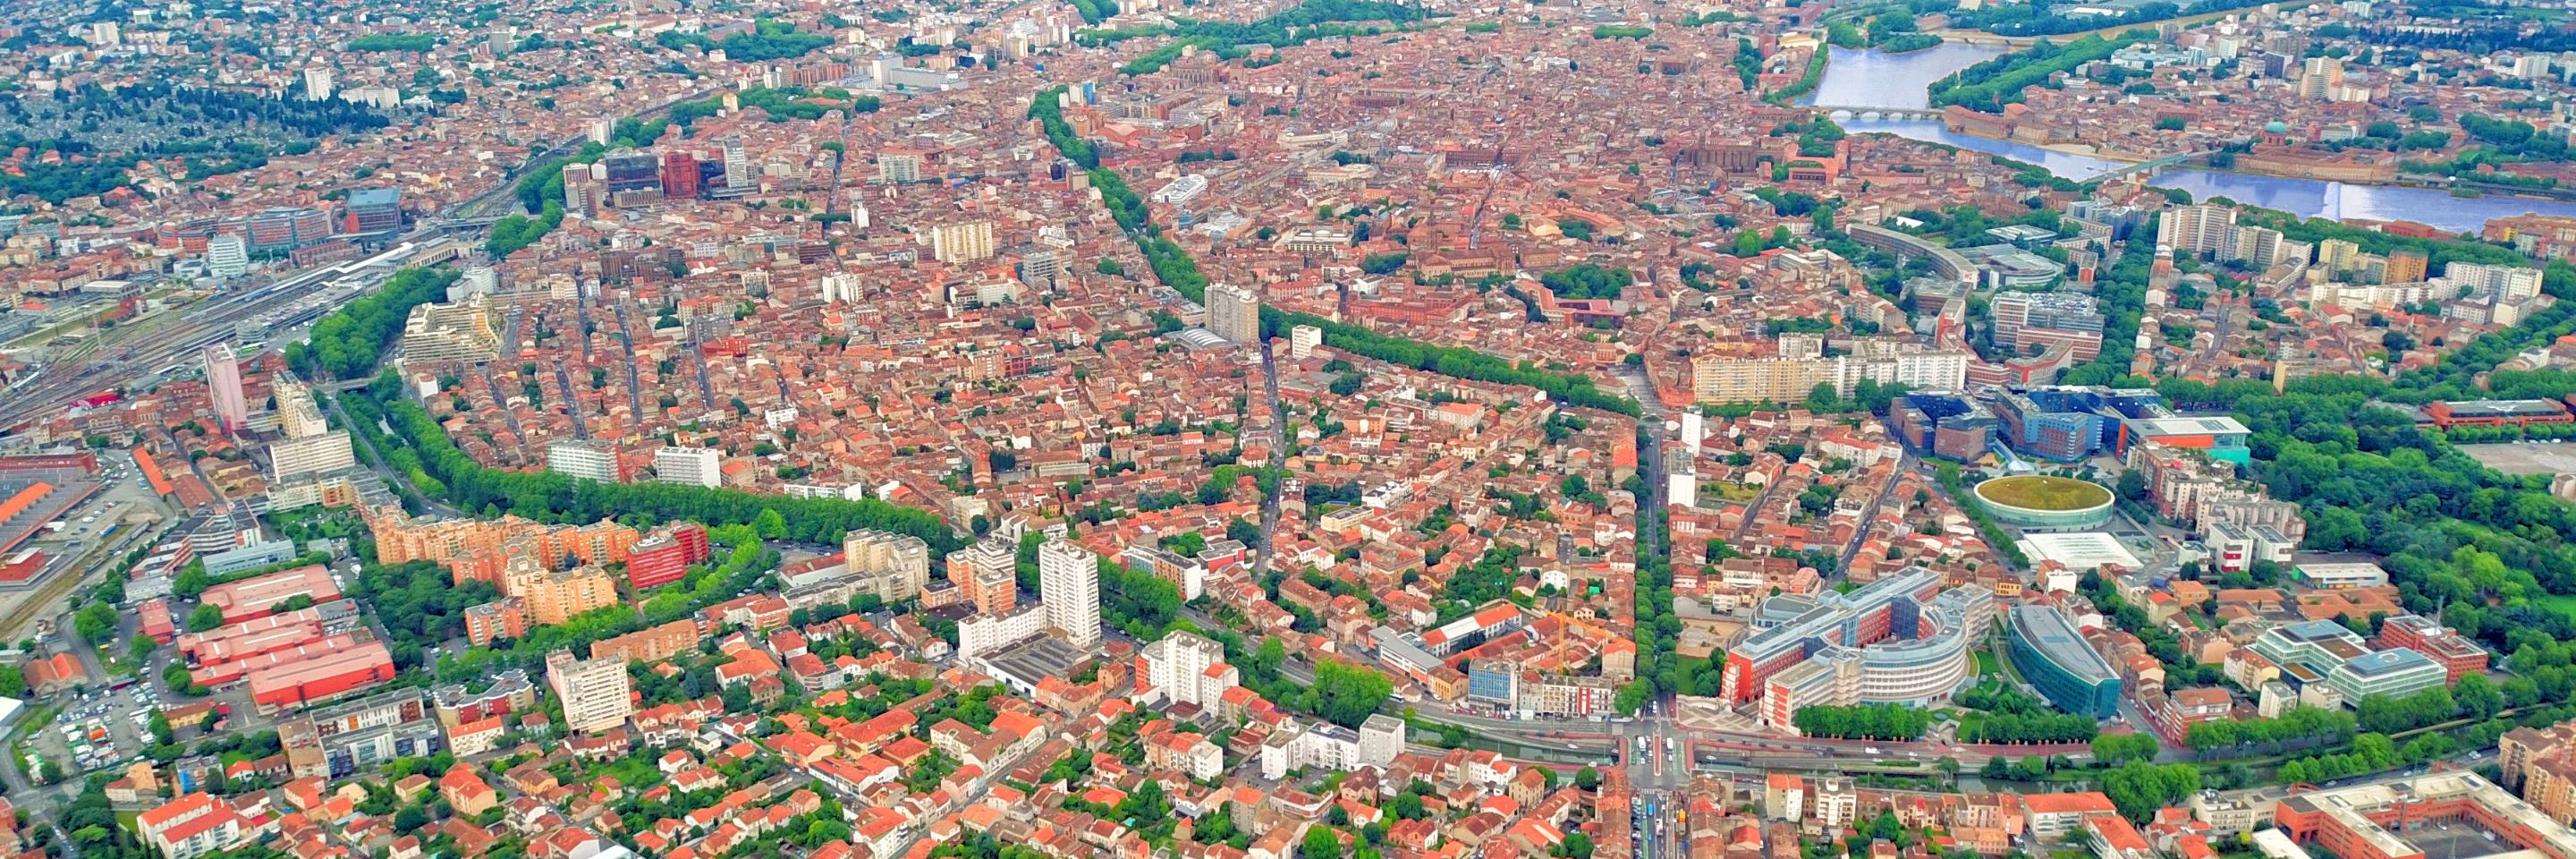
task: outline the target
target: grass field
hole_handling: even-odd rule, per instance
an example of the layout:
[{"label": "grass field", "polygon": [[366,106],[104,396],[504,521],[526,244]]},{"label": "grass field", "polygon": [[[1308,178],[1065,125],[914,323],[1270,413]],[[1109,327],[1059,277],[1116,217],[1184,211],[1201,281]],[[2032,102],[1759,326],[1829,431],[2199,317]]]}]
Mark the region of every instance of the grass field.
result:
[{"label": "grass field", "polygon": [[1725,481],[1708,481],[1700,485],[1699,494],[1705,498],[1713,498],[1725,501],[1749,501],[1760,496],[1760,488],[1752,485]]},{"label": "grass field", "polygon": [[2576,618],[2576,594],[2555,594],[2537,598],[2535,602],[2543,607],[2571,618]]},{"label": "grass field", "polygon": [[2021,475],[1994,479],[1977,485],[1974,491],[1980,496],[1995,503],[2024,509],[2057,511],[2084,509],[2111,502],[2111,492],[2096,484],[2078,479],[2038,475]]}]

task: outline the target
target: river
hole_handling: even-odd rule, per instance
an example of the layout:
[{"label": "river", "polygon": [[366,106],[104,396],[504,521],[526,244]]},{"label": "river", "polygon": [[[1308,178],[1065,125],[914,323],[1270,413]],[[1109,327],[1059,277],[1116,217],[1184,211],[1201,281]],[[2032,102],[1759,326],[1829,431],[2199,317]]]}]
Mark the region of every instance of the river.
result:
[{"label": "river", "polygon": [[[2440,190],[2370,185],[2230,173],[2190,168],[2165,168],[2149,176],[2153,185],[2189,191],[2196,200],[2221,195],[2241,203],[2312,217],[2412,220],[2455,232],[2476,232],[2488,219],[2533,212],[2576,217],[2576,203],[2503,196],[2460,198]],[[2003,53],[2002,48],[1951,42],[1935,48],[1900,54],[1832,47],[1826,76],[1807,103],[1840,107],[1920,110],[1929,108],[1928,83]],[[1999,155],[2040,166],[2068,179],[2085,180],[2111,172],[2127,163],[1952,132],[1937,120],[1850,119],[1839,121],[1848,131],[1884,133]]]}]

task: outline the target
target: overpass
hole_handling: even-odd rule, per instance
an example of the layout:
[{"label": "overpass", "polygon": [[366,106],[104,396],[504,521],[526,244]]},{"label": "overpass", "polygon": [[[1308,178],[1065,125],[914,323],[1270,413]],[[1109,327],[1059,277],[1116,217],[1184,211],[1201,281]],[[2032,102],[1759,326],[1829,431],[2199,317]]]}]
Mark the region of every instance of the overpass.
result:
[{"label": "overpass", "polygon": [[2082,33],[2051,37],[2005,36],[1978,30],[1952,28],[1934,32],[1946,42],[1956,42],[1982,46],[2001,47],[2016,51],[2028,48],[2044,37],[2061,43],[2079,37]]},{"label": "overpass", "polygon": [[432,231],[459,230],[472,230],[489,228],[501,220],[501,216],[486,216],[476,217],[439,217],[426,220],[421,225],[424,229]]}]

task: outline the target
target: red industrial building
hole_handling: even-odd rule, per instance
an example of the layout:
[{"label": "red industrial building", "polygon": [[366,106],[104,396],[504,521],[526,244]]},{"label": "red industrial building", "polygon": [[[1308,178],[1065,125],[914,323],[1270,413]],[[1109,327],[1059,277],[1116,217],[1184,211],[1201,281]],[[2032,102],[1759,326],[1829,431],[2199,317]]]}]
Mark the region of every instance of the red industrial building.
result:
[{"label": "red industrial building", "polygon": [[31,480],[61,483],[84,480],[97,473],[99,466],[95,452],[84,450],[76,453],[9,456],[0,456],[0,480]]},{"label": "red industrial building", "polygon": [[316,604],[339,599],[341,595],[326,568],[317,564],[209,587],[200,596],[200,603],[218,606],[227,625],[270,614],[279,606],[297,597],[305,597]]},{"label": "red industrial building", "polygon": [[36,549],[31,548],[18,551],[13,555],[0,556],[0,581],[13,582],[23,582],[35,576],[45,565],[46,558],[42,552]]},{"label": "red industrial building", "polygon": [[711,549],[705,529],[694,523],[677,523],[664,526],[644,536],[629,548],[627,571],[631,586],[639,590],[674,582],[684,577],[689,566],[711,558]]},{"label": "red industrial building", "polygon": [[171,610],[165,600],[153,599],[138,607],[139,632],[159,644],[168,645],[176,639],[177,629]]},{"label": "red industrial building", "polygon": [[380,641],[367,641],[342,646],[295,661],[278,663],[253,669],[247,673],[246,680],[253,701],[264,713],[301,705],[374,687],[394,680],[397,673],[386,645]]},{"label": "red industrial building", "polygon": [[2474,401],[2439,401],[2422,406],[2422,411],[2439,428],[2448,429],[2455,426],[2502,426],[2576,422],[2576,415],[2571,415],[2567,408],[2556,401],[2546,400],[2478,400]]}]

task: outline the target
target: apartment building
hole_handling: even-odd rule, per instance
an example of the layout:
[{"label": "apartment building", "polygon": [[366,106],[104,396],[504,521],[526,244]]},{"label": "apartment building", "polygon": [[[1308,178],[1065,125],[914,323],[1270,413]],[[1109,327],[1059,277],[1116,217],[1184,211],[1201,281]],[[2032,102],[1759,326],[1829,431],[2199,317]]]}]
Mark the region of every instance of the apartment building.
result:
[{"label": "apartment building", "polygon": [[604,659],[581,660],[574,658],[568,649],[548,655],[546,662],[548,684],[561,703],[569,729],[578,733],[598,733],[620,727],[632,713],[630,681],[624,662]]}]

